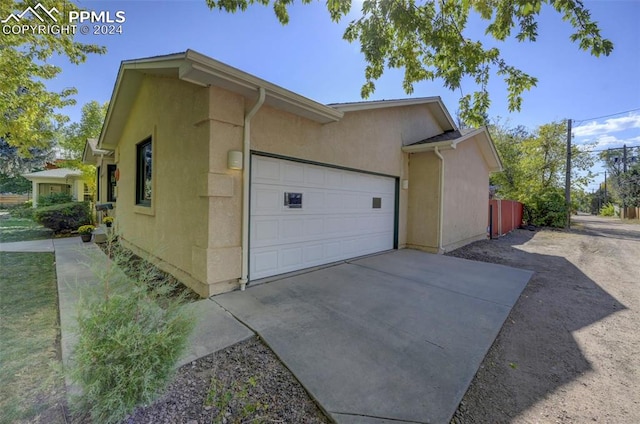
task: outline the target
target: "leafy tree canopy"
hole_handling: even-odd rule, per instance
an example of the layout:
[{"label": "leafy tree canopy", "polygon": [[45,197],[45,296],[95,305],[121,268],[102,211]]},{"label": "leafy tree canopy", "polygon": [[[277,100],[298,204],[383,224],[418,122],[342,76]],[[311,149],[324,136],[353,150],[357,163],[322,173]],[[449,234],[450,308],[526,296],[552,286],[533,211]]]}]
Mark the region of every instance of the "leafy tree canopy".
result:
[{"label": "leafy tree canopy", "polygon": [[623,148],[617,148],[609,149],[600,153],[600,159],[604,164],[609,176],[608,185],[608,193],[609,199],[621,204],[635,207],[640,206],[640,147],[628,147],[626,157],[625,157]]},{"label": "leafy tree canopy", "polygon": [[90,193],[95,193],[96,189],[96,170],[95,166],[82,163],[82,157],[87,139],[92,138],[96,138],[99,136],[106,114],[108,106],[108,102],[101,104],[95,100],[85,104],[82,108],[81,118],[79,122],[74,122],[65,126],[61,131],[60,139],[58,144],[63,149],[63,153],[66,159],[62,165],[68,168],[77,169],[82,171],[84,181],[88,188]]},{"label": "leafy tree canopy", "polygon": [[17,147],[12,145],[4,138],[0,136],[0,176],[11,178],[19,177],[21,174],[44,168],[46,163],[52,161],[54,158],[53,146],[54,142],[50,139],[45,143],[39,143],[40,147],[32,147],[28,148],[28,155],[21,155]]},{"label": "leafy tree canopy", "polygon": [[[485,46],[482,42],[465,37],[465,29],[472,14],[480,17],[486,24],[485,33],[497,41],[504,41],[514,34],[518,41],[535,41],[538,35],[537,19],[544,4],[553,7],[575,30],[569,39],[595,56],[608,55],[613,51],[613,43],[600,35],[600,30],[581,0],[363,0],[362,15],[348,24],[343,36],[349,42],[358,41],[366,62],[365,81],[360,93],[365,99],[375,91],[375,82],[383,75],[385,68],[404,69],[403,88],[407,94],[413,93],[415,83],[427,80],[441,79],[450,90],[459,90],[464,77],[473,79],[479,88],[473,93],[462,96],[460,100],[461,118],[471,125],[483,125],[491,102],[487,88],[491,72],[495,72],[504,79],[508,90],[508,106],[510,111],[520,111],[523,92],[536,86],[536,78],[509,64],[502,58],[498,48]],[[205,0],[209,8],[235,12],[254,4],[272,5],[276,16],[283,25],[289,22],[288,8],[295,0]],[[325,0],[332,20],[338,23],[352,10],[352,0]],[[300,0],[305,5],[313,0]]]},{"label": "leafy tree canopy", "polygon": [[[566,121],[561,121],[542,125],[532,132],[521,126],[510,128],[503,122],[497,121],[490,126],[491,134],[503,164],[503,171],[491,175],[491,184],[497,186],[497,195],[502,198],[517,200],[524,203],[529,216],[529,221],[538,225],[564,226],[566,215],[564,195],[564,181],[566,169]],[[595,160],[588,150],[574,145],[572,149],[572,192],[581,192],[593,176],[590,172]]]},{"label": "leafy tree canopy", "polygon": [[[498,187],[497,192],[501,197],[520,201],[525,203],[533,197],[552,189],[563,189],[565,184],[566,160],[566,121],[560,121],[542,125],[532,131],[520,126],[510,129],[506,123],[497,121],[490,126],[491,134],[503,164],[503,171],[492,175],[491,182]],[[587,149],[572,145],[572,189],[583,189],[593,177],[590,170],[594,164],[594,158]]]},{"label": "leafy tree canopy", "polygon": [[80,122],[74,122],[64,127],[59,144],[64,151],[64,155],[69,159],[79,161],[81,160],[87,139],[92,138],[97,138],[100,134],[101,130],[106,114],[108,106],[108,102],[101,104],[95,100],[83,105]]},{"label": "leafy tree canopy", "polygon": [[[26,31],[18,34],[3,34],[0,43],[0,67],[2,74],[0,81],[0,133],[10,146],[17,148],[21,157],[29,157],[32,153],[31,148],[46,148],[49,141],[54,138],[56,127],[68,119],[57,110],[75,103],[72,97],[77,91],[73,88],[68,88],[58,92],[48,91],[44,81],[55,78],[61,71],[60,67],[48,63],[49,59],[56,55],[66,56],[71,63],[79,64],[85,61],[89,53],[105,53],[105,48],[94,45],[81,43],[74,40],[73,34],[50,34]],[[67,0],[40,0],[39,3],[49,9],[55,7],[59,12],[57,24],[62,25],[68,24],[68,11],[77,10],[77,6]],[[33,0],[27,1],[3,0],[0,4],[0,16],[6,17],[13,13],[20,13],[30,6],[34,7],[39,2]],[[21,25],[37,25],[42,23],[28,12],[20,20]]]}]

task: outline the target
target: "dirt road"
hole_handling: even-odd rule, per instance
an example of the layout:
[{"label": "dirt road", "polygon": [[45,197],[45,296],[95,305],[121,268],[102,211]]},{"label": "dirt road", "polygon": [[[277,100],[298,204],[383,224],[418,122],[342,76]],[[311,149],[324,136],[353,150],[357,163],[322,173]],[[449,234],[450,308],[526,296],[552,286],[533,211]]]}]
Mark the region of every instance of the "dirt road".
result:
[{"label": "dirt road", "polygon": [[640,225],[624,224],[618,220],[588,216],[577,216],[571,232],[546,230],[535,232],[520,230],[500,239],[483,241],[452,252],[453,256],[498,263],[534,270],[535,274],[515,306],[467,392],[452,422],[457,423],[640,423]]}]

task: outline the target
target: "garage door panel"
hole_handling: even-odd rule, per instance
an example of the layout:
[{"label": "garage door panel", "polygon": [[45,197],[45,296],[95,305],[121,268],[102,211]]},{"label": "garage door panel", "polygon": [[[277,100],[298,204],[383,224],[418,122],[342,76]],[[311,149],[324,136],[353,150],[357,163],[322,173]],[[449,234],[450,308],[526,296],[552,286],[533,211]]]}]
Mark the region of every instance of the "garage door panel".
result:
[{"label": "garage door panel", "polygon": [[314,218],[306,219],[304,228],[305,236],[322,236],[325,232],[324,218]]},{"label": "garage door panel", "polygon": [[305,211],[322,211],[327,209],[327,201],[325,193],[316,191],[303,191],[303,205]]},{"label": "garage door panel", "polygon": [[280,181],[280,164],[276,162],[270,161],[257,161],[252,164],[252,177],[254,181],[259,182],[275,182]]},{"label": "garage door panel", "polygon": [[[251,173],[250,248],[250,278],[255,279],[324,264],[393,248],[395,179],[390,177],[384,177],[260,156],[253,156]],[[302,208],[290,208],[284,204],[285,192],[302,193]],[[381,200],[374,201],[375,196]]]},{"label": "garage door panel", "polygon": [[286,183],[304,183],[304,166],[300,164],[290,163],[283,165],[283,176],[282,180]]},{"label": "garage door panel", "polygon": [[262,220],[255,222],[253,234],[253,239],[258,243],[262,243],[270,245],[276,243],[279,238],[279,220]]},{"label": "garage door panel", "polygon": [[297,217],[292,219],[286,218],[281,221],[280,229],[281,239],[286,243],[288,240],[304,238],[305,235],[304,230],[304,224],[305,220]]},{"label": "garage door panel", "polygon": [[343,173],[339,172],[339,171],[331,169],[328,169],[324,172],[326,172],[326,187],[331,188],[341,187],[343,184]]},{"label": "garage door panel", "polygon": [[282,249],[280,252],[281,266],[289,268],[290,267],[296,267],[303,264],[303,246],[297,246],[295,247]]},{"label": "garage door panel", "polygon": [[321,263],[325,256],[324,253],[324,244],[314,244],[316,245],[305,246],[304,251],[304,259],[306,263]]},{"label": "garage door panel", "polygon": [[325,170],[320,168],[306,168],[305,173],[305,178],[304,180],[306,185],[318,187],[326,187],[325,176]]},{"label": "garage door panel", "polygon": [[273,249],[265,251],[259,252],[255,252],[252,258],[252,263],[253,273],[257,275],[265,275],[270,274],[277,271],[279,267],[278,257],[278,253],[277,249]]}]

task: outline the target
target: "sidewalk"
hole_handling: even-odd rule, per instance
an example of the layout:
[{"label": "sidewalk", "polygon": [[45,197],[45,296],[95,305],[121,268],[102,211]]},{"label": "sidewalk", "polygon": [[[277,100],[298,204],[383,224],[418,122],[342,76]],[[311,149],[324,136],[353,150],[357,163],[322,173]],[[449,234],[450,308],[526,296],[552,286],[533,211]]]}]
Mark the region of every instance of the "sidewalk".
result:
[{"label": "sidewalk", "polygon": [[[0,251],[9,252],[55,252],[55,260],[59,299],[62,361],[64,366],[68,366],[77,338],[74,329],[76,321],[78,301],[83,292],[97,288],[100,283],[96,275],[106,271],[111,262],[94,243],[83,243],[79,237],[5,243],[0,243]],[[178,362],[178,367],[244,340],[255,334],[235,319],[216,303],[208,299],[204,299],[184,306],[193,311],[193,315],[198,321],[192,334],[187,348]]]}]

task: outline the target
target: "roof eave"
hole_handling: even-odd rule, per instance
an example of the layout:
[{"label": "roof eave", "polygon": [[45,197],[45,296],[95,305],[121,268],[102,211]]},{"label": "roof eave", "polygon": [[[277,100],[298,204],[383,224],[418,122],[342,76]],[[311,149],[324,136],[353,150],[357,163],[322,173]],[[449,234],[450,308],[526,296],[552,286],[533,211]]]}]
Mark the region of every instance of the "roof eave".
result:
[{"label": "roof eave", "polygon": [[317,102],[286,89],[230,66],[192,50],[188,50],[185,55],[185,60],[179,71],[180,79],[204,86],[215,85],[229,90],[250,98],[257,98],[259,88],[265,88],[265,104],[309,119],[322,124],[339,121],[343,116],[342,112],[332,107]]},{"label": "roof eave", "polygon": [[[199,53],[189,49],[185,52],[149,58],[123,61],[120,66],[97,147],[112,149],[117,145],[121,131],[112,132],[111,128],[128,115],[143,74],[135,71],[173,71],[178,79],[202,86],[218,86],[250,98],[257,98],[259,87],[265,88],[266,95],[265,104],[311,120],[323,124],[339,121],[343,116],[343,112],[312,100]],[[124,102],[126,106],[121,110],[115,107]]]},{"label": "roof eave", "polygon": [[434,96],[430,97],[421,97],[405,99],[387,100],[360,102],[336,104],[331,104],[332,107],[343,112],[353,112],[384,108],[409,106],[425,104],[428,105],[431,112],[443,131],[456,130],[457,127],[453,119],[439,96]]},{"label": "roof eave", "polygon": [[481,152],[488,166],[490,172],[497,172],[502,171],[503,167],[500,159],[492,139],[486,127],[481,127],[467,133],[456,139],[430,143],[415,144],[402,147],[402,151],[406,153],[417,153],[434,151],[437,146],[439,150],[446,149],[455,149],[459,143],[466,141],[478,135],[484,134],[486,142],[487,149],[481,148]]},{"label": "roof eave", "polygon": [[402,151],[406,153],[417,153],[434,151],[436,147],[440,149],[455,149],[456,145],[455,140],[447,140],[443,141],[430,143],[416,144],[401,147]]}]

